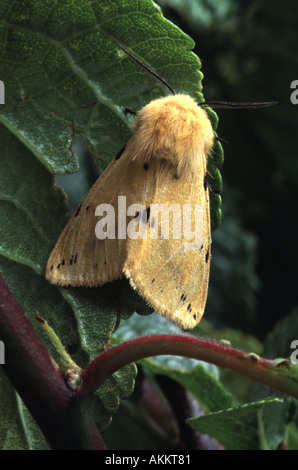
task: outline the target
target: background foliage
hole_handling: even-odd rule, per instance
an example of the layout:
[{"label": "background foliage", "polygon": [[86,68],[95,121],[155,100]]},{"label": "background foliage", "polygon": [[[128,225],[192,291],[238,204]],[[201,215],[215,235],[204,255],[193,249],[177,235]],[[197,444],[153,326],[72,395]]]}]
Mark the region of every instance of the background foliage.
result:
[{"label": "background foliage", "polygon": [[[290,343],[298,337],[297,306],[297,226],[294,215],[298,187],[295,133],[295,107],[290,100],[290,83],[297,78],[297,7],[294,0],[289,0],[287,8],[280,9],[280,2],[221,0],[159,0],[164,15],[183,31],[163,19],[150,0],[136,2],[63,0],[56,4],[34,0],[13,3],[3,0],[0,5],[0,78],[6,85],[6,105],[0,107],[1,136],[0,215],[0,269],[12,291],[52,353],[56,354],[35,318],[36,311],[50,323],[76,361],[84,367],[107,343],[154,332],[174,332],[177,328],[155,314],[147,316],[148,310],[123,282],[91,292],[84,289],[58,289],[44,280],[45,262],[68,217],[68,210],[64,193],[55,187],[51,172],[72,173],[80,168],[79,172],[70,176],[57,175],[58,184],[67,192],[71,211],[75,208],[99,173],[89,153],[95,154],[97,164],[103,169],[131,135],[132,120],[123,112],[125,107],[136,110],[155,97],[166,94],[165,90],[126,56],[119,53],[108,37],[114,35],[167,80],[175,90],[187,92],[201,100],[198,61],[191,48],[202,59],[204,78],[204,99],[209,100],[254,101],[279,100],[278,106],[263,110],[219,111],[218,134],[229,141],[222,170],[223,182],[223,219],[220,228],[213,232],[211,279],[205,318],[193,334],[229,339],[233,346],[269,357],[286,357],[291,354]],[[192,448],[198,445],[193,434],[183,433],[177,424],[177,411],[170,398],[170,389],[191,393],[196,401],[191,412],[183,416],[195,430],[209,434],[231,449],[276,448],[282,440],[290,448],[297,448],[295,409],[291,402],[278,394],[211,366],[182,358],[149,358],[138,365],[138,377],[134,366],[128,367],[113,376],[98,393],[96,408],[99,425],[109,448],[165,448],[182,445]],[[5,377],[0,375],[0,441],[2,448],[47,448],[46,442]],[[216,184],[220,185],[220,178],[215,167]],[[130,399],[121,401],[130,395],[135,383],[134,393]],[[202,409],[208,414],[199,419]],[[116,316],[115,301],[119,306]]]}]

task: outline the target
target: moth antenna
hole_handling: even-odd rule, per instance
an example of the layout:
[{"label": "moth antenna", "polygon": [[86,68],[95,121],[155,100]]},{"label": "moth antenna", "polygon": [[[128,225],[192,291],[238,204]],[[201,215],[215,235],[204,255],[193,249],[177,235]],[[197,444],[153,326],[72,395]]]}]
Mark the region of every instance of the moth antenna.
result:
[{"label": "moth antenna", "polygon": [[220,142],[227,145],[230,143],[228,141],[220,137],[216,136],[215,135],[215,139]]},{"label": "moth antenna", "polygon": [[150,68],[143,63],[133,54],[129,51],[123,46],[115,39],[111,38],[118,46],[121,49],[129,56],[139,65],[158,80],[169,90],[171,94],[175,95],[175,93],[171,86],[160,76]]},{"label": "moth antenna", "polygon": [[277,101],[267,102],[238,102],[214,101],[206,101],[201,103],[198,105],[202,106],[206,105],[212,107],[210,108],[233,109],[245,109],[260,108],[272,106],[278,104],[278,102]]}]

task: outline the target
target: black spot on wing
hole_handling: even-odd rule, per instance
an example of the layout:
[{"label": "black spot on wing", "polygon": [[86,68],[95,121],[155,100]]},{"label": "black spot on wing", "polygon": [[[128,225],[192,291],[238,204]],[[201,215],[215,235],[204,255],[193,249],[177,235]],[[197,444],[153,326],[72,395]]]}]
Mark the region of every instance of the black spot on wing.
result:
[{"label": "black spot on wing", "polygon": [[142,217],[142,222],[145,224],[147,224],[148,220],[149,222],[150,216],[150,207],[149,207],[143,212]]},{"label": "black spot on wing", "polygon": [[73,254],[72,256],[71,254],[70,264],[71,266],[77,262],[77,254]]},{"label": "black spot on wing", "polygon": [[76,210],[74,215],[76,218],[79,214],[81,209],[82,203],[81,203]]}]

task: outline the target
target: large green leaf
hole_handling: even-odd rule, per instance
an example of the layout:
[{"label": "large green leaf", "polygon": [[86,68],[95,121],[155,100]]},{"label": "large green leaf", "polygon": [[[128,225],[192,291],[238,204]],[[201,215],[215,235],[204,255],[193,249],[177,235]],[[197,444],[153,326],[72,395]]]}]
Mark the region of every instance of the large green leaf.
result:
[{"label": "large green leaf", "polygon": [[[48,1],[27,0],[19,6],[5,0],[0,5],[0,27],[1,79],[5,82],[6,104],[0,108],[0,121],[24,143],[44,165],[56,172],[68,173],[78,169],[78,161],[72,150],[72,140],[74,131],[86,138],[100,166],[104,168],[110,160],[127,141],[131,134],[131,124],[123,111],[127,108],[136,111],[149,101],[167,93],[164,87],[119,49],[110,37],[114,37],[168,82],[178,92],[188,93],[202,102],[200,62],[191,51],[194,45],[192,39],[163,17],[157,6],[150,0],[135,2],[101,0],[92,2],[63,0],[54,6]],[[217,168],[222,164],[223,155],[220,145],[216,142],[213,154],[208,166],[209,178],[212,189],[212,217],[213,229],[218,225],[220,217],[220,195],[215,193],[222,188]],[[217,122],[216,115],[210,111],[210,117],[216,128]]]},{"label": "large green leaf", "polygon": [[[72,155],[70,147],[72,128],[86,137],[102,164],[106,164],[109,160],[126,142],[131,133],[121,106],[136,110],[153,98],[166,93],[162,86],[146,73],[115,45],[110,36],[115,37],[169,81],[175,89],[195,94],[199,92],[201,76],[197,57],[190,52],[194,42],[169,22],[165,21],[153,2],[146,0],[140,3],[120,1],[95,1],[91,2],[63,0],[54,6],[50,1],[27,0],[19,6],[8,1],[2,1],[0,15],[1,47],[1,78],[6,86],[6,105],[1,108],[1,120],[18,138],[24,142],[43,163],[55,171],[68,172],[78,168],[76,159]],[[84,108],[95,101],[96,105]]]}]

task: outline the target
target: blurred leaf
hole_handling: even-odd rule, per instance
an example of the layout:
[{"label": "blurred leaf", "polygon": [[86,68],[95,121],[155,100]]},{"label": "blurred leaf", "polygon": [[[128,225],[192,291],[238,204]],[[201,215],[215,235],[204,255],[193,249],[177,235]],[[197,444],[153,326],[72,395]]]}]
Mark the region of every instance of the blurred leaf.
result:
[{"label": "blurred leaf", "polygon": [[[212,338],[219,341],[224,341],[230,343],[231,346],[242,351],[249,353],[253,352],[259,355],[263,355],[263,345],[258,339],[250,335],[245,334],[240,330],[225,327],[218,329],[214,328],[209,321],[203,318],[203,319],[192,333],[198,336]],[[227,369],[220,369],[220,380],[228,392],[232,394],[234,404],[244,403],[252,400],[252,388],[253,384],[252,380]],[[269,392],[268,392],[262,396],[267,396]]]},{"label": "blurred leaf", "polygon": [[255,320],[256,298],[260,285],[260,281],[257,275],[256,269],[257,265],[257,240],[253,233],[246,230],[241,226],[241,215],[238,207],[230,197],[228,192],[225,189],[223,211],[224,215],[222,223],[218,230],[212,234],[212,260],[210,276],[210,282],[205,317],[213,322],[213,325],[219,328],[230,325],[236,328],[246,330],[254,324]]},{"label": "blurred leaf", "polygon": [[[292,375],[292,380],[296,380],[298,373],[298,364],[292,361],[297,361],[297,344],[292,346],[292,342],[298,340],[298,322],[297,307],[293,311],[277,322],[274,328],[267,336],[264,341],[262,356],[269,358],[278,358],[288,360],[292,363],[287,366],[287,372]],[[269,387],[259,383],[255,383],[251,390],[251,396],[255,399],[260,399],[269,394],[279,397],[285,396],[275,390],[270,389]]]},{"label": "blurred leaf", "polygon": [[129,402],[125,401],[121,405],[118,412],[113,419],[113,422],[110,428],[105,431],[104,436],[105,441],[109,449],[126,451],[129,450],[135,451],[140,450],[157,450],[161,448],[155,441],[154,437],[148,431],[141,416],[141,411],[131,406]]},{"label": "blurred leaf", "polygon": [[237,14],[241,8],[241,4],[232,0],[223,0],[219,3],[214,0],[159,0],[157,1],[162,7],[166,7],[177,12],[187,23],[191,28],[206,27],[214,26],[214,24],[223,27],[229,26],[237,18]]},{"label": "blurred leaf", "polygon": [[201,417],[188,419],[187,422],[196,430],[203,433],[207,433],[211,436],[217,439],[225,446],[227,450],[273,450],[277,448],[283,438],[285,427],[289,417],[289,413],[290,403],[274,398],[254,403],[250,403],[239,407],[202,416]]},{"label": "blurred leaf", "polygon": [[[298,339],[298,306],[289,314],[282,319],[278,321],[273,331],[269,333],[264,343],[264,355],[269,358],[280,357],[284,357],[286,358],[290,356],[294,350],[291,346],[292,342]],[[282,338],[282,341],[279,340]]]},{"label": "blurred leaf", "polygon": [[24,433],[28,446],[28,450],[50,450],[50,446],[46,442],[44,437],[32,416],[18,395],[17,396],[17,400],[18,410],[22,423]]}]

